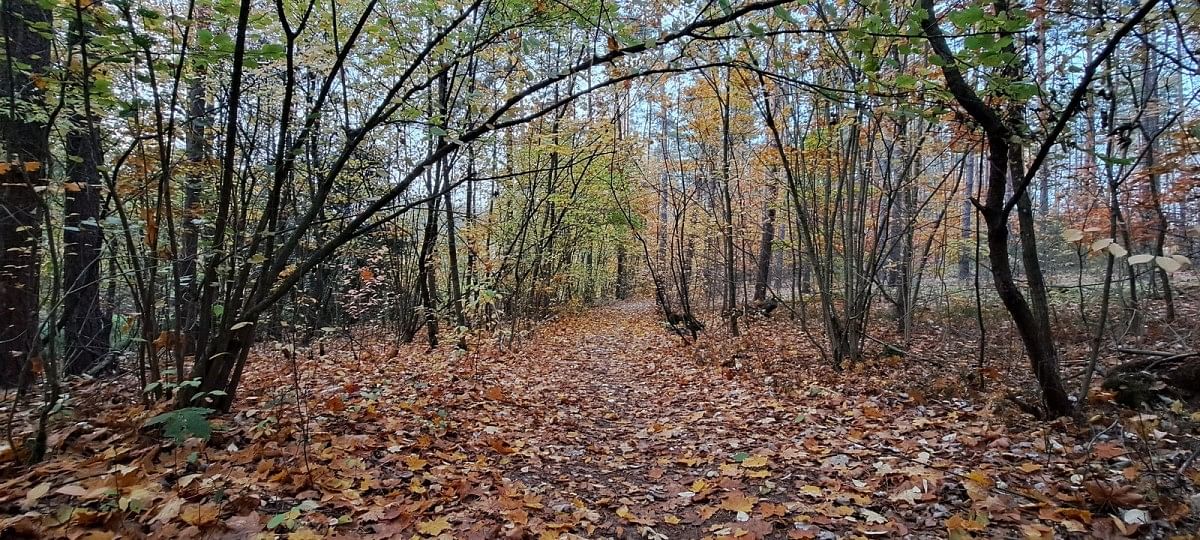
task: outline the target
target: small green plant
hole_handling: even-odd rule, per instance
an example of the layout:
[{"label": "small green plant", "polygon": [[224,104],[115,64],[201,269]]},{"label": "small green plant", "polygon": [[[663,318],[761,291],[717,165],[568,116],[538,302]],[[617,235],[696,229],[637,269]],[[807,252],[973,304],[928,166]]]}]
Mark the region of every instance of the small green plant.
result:
[{"label": "small green plant", "polygon": [[166,412],[153,417],[144,423],[143,427],[161,426],[162,433],[173,440],[176,444],[180,444],[192,437],[197,437],[206,441],[212,436],[212,426],[208,418],[215,410],[202,407],[187,407]]},{"label": "small green plant", "polygon": [[284,512],[273,516],[266,525],[267,530],[274,530],[282,525],[289,530],[294,530],[297,526],[297,521],[304,512],[312,511],[318,507],[318,503],[311,500],[306,500]]}]

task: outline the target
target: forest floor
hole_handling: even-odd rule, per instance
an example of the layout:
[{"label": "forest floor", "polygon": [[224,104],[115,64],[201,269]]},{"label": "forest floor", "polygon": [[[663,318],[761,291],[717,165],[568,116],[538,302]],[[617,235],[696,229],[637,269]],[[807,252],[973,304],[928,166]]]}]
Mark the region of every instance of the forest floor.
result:
[{"label": "forest floor", "polygon": [[[974,362],[971,343],[915,342],[908,358],[880,357],[841,373],[828,369],[785,316],[752,323],[742,338],[705,337],[687,346],[662,327],[651,304],[629,301],[549,321],[504,350],[484,345],[467,355],[359,338],[287,355],[276,343],[257,348],[233,414],[214,419],[212,438],[174,445],[141,425],[155,413],[128,399],[132,377],[74,384],[74,416],[61,421],[51,436],[49,460],[30,468],[17,466],[8,447],[0,476],[0,537],[247,538],[412,538],[739,538],[956,537],[960,538],[1167,537],[1196,529],[1200,470],[1195,463],[1197,413],[1179,402],[1155,411],[1129,411],[1101,402],[1089,420],[1036,422],[1003,399],[1006,387],[1025,384],[1019,353],[989,366],[991,392],[972,391],[962,373]],[[952,352],[937,360],[917,359],[923,348]]]}]

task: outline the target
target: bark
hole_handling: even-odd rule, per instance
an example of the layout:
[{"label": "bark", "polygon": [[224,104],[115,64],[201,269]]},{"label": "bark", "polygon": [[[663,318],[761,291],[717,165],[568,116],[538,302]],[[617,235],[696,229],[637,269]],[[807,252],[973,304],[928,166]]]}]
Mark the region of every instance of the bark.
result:
[{"label": "bark", "polygon": [[628,298],[628,283],[627,248],[623,242],[617,244],[616,261],[616,278],[615,295],[617,299],[623,300]]},{"label": "bark", "polygon": [[972,217],[975,211],[971,203],[971,198],[975,192],[976,162],[973,152],[968,152],[965,157],[965,166],[966,188],[962,205],[962,228],[960,234],[960,251],[958,265],[958,277],[964,280],[972,276],[972,265],[969,250],[973,227]]},{"label": "bark", "polygon": [[773,247],[775,232],[776,211],[774,204],[778,189],[775,183],[769,179],[766,191],[766,202],[764,207],[759,249],[756,264],[756,276],[753,297],[753,302],[760,303],[765,302],[770,276],[770,271],[773,255]]},{"label": "bark", "polygon": [[35,77],[44,75],[49,67],[50,45],[46,36],[30,27],[33,22],[51,23],[51,12],[36,0],[6,0],[0,10],[0,28],[4,33],[5,60],[0,67],[0,159],[6,167],[0,174],[0,322],[0,386],[18,386],[27,360],[38,355],[38,305],[40,258],[39,245],[42,217],[41,189],[46,185],[46,167],[49,156],[48,133],[46,124],[12,113],[29,107],[38,108],[43,96]]},{"label": "bark", "polygon": [[[467,327],[467,322],[465,318],[463,302],[461,291],[461,279],[458,258],[454,215],[450,190],[447,190],[444,195],[445,212],[447,232],[448,276],[450,297],[449,301],[458,327]],[[461,348],[465,348],[465,341],[460,341]]]},{"label": "bark", "polygon": [[419,259],[419,268],[418,287],[421,301],[422,319],[427,330],[428,344],[431,349],[438,346],[438,328],[436,286],[436,277],[434,269],[433,256],[437,238],[438,228],[437,220],[438,210],[437,198],[435,196],[427,205],[427,213]]},{"label": "bark", "polygon": [[725,221],[723,242],[725,255],[725,279],[726,291],[725,306],[732,336],[740,335],[738,324],[737,288],[733,234],[733,211],[732,207],[730,162],[732,149],[732,143],[730,133],[731,98],[729,81],[726,77],[725,86],[725,97],[722,103],[722,166],[721,164],[723,208]]},{"label": "bark", "polygon": [[72,125],[66,136],[66,186],[64,191],[63,264],[63,280],[64,288],[62,326],[65,343],[65,372],[72,374],[90,372],[109,352],[109,333],[111,324],[100,302],[100,268],[103,239],[100,222],[102,180],[99,170],[103,157],[97,126],[98,120],[91,107],[90,88],[92,63],[88,48],[92,28],[84,19],[83,9],[77,9],[75,18],[70,25],[70,44],[82,67],[81,77],[72,81],[82,94],[82,110],[72,113]]},{"label": "bark", "polygon": [[182,248],[179,258],[180,292],[178,300],[179,326],[183,341],[183,351],[193,352],[199,315],[198,310],[199,292],[196,287],[196,265],[200,232],[199,221],[203,216],[201,201],[203,190],[203,177],[201,173],[206,155],[205,127],[207,110],[207,99],[204,80],[204,72],[200,71],[189,83],[187,96],[188,116],[184,134],[188,172],[185,180],[184,195],[184,206],[181,229]]}]

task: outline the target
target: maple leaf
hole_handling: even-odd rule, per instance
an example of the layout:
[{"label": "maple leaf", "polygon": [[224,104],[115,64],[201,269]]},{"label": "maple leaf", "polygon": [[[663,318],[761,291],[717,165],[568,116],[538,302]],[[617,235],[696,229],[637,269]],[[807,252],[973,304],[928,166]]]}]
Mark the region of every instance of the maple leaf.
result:
[{"label": "maple leaf", "polygon": [[1042,470],[1043,466],[1039,464],[1030,462],[1027,462],[1022,464],[1018,467],[1021,471],[1028,474]]},{"label": "maple leaf", "polygon": [[863,516],[866,522],[869,523],[883,524],[888,522],[887,518],[878,513],[862,507],[859,511]]},{"label": "maple leaf", "polygon": [[402,460],[410,471],[417,471],[425,467],[428,462],[416,455],[409,455],[402,458]]},{"label": "maple leaf", "polygon": [[748,514],[752,512],[754,506],[758,499],[754,497],[750,497],[739,491],[735,491],[727,495],[721,503],[720,508],[736,512],[743,512]]},{"label": "maple leaf", "polygon": [[429,536],[437,536],[446,530],[451,528],[452,526],[447,517],[443,516],[433,520],[423,521],[417,524],[418,531]]},{"label": "maple leaf", "polygon": [[788,511],[787,507],[785,505],[771,502],[763,502],[758,505],[759,512],[764,518],[777,517],[783,517],[787,515]]},{"label": "maple leaf", "polygon": [[619,517],[631,523],[646,525],[653,525],[656,523],[651,519],[639,517],[635,514],[626,506],[622,506],[614,513]]}]

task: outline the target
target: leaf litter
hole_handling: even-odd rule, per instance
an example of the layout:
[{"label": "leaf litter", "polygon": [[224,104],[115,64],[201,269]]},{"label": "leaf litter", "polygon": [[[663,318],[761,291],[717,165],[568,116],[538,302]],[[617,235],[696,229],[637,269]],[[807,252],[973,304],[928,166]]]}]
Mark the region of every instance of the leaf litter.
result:
[{"label": "leaf litter", "polygon": [[318,351],[257,349],[234,412],[212,420],[210,439],[192,437],[179,443],[143,426],[163,410],[145,408],[128,398],[127,379],[75,384],[77,415],[60,420],[49,442],[52,458],[31,468],[19,467],[8,449],[0,469],[0,534],[9,537],[73,538],[651,538],[1104,537],[1166,537],[1197,527],[1196,415],[1179,406],[1147,414],[1107,408],[1086,423],[1039,423],[1021,416],[995,394],[972,394],[945,378],[945,366],[881,357],[842,374],[829,370],[786,322],[764,321],[739,338],[702,337],[695,345],[683,345],[657,324],[650,303],[622,303],[545,323],[507,350],[484,344],[466,355],[367,338]]}]

